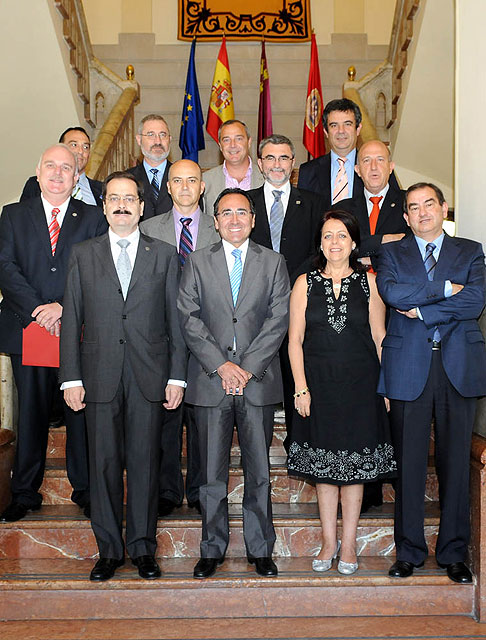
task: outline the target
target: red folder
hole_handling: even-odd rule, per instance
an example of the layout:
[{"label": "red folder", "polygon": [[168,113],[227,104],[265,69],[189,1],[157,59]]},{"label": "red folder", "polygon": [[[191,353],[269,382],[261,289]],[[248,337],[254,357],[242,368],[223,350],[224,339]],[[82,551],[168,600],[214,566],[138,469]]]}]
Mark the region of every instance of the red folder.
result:
[{"label": "red folder", "polygon": [[35,322],[31,322],[23,331],[22,360],[22,365],[36,366],[59,367],[59,338],[50,334],[45,328],[41,327]]}]

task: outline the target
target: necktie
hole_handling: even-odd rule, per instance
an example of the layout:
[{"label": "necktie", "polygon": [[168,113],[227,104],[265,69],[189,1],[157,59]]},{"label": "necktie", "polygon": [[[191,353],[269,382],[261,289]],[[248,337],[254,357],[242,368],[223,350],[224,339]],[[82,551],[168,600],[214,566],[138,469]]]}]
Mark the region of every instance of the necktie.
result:
[{"label": "necktie", "polygon": [[59,208],[53,208],[52,211],[51,220],[48,228],[49,232],[51,247],[52,254],[54,257],[56,250],[57,244],[60,231],[60,226],[57,219],[57,215],[61,212]]},{"label": "necktie", "polygon": [[424,264],[428,279],[432,281],[434,277],[434,272],[437,262],[433,254],[436,247],[433,243],[428,243],[426,246],[426,252],[424,260]]},{"label": "necktie", "polygon": [[160,188],[157,175],[159,171],[158,169],[154,168],[150,169],[150,171],[153,175],[153,178],[151,182],[152,193],[154,201],[155,202],[156,202],[159,196]]},{"label": "necktie", "polygon": [[182,266],[184,266],[187,257],[193,250],[193,242],[192,235],[189,229],[189,225],[192,223],[192,218],[186,217],[181,217],[182,228],[180,237],[179,248],[179,258]]},{"label": "necktie", "polygon": [[127,239],[122,239],[116,242],[121,248],[121,250],[117,260],[116,268],[124,299],[126,299],[126,297],[131,278],[132,268],[127,251],[127,248],[130,243]]},{"label": "necktie", "polygon": [[273,250],[280,252],[280,242],[284,216],[283,204],[281,198],[283,192],[278,190],[273,190],[274,200],[270,212],[270,231]]},{"label": "necktie", "polygon": [[370,197],[370,201],[374,204],[373,205],[369,218],[369,222],[370,230],[371,235],[374,235],[376,229],[377,221],[380,211],[379,204],[383,197],[383,196],[375,197]]},{"label": "necktie", "polygon": [[343,199],[348,198],[348,180],[347,175],[344,164],[345,166],[346,159],[338,157],[339,166],[338,173],[337,173],[334,185],[332,201],[333,204],[338,202]]},{"label": "necktie", "polygon": [[230,276],[230,283],[232,295],[234,306],[236,306],[239,290],[241,282],[242,273],[242,269],[241,250],[236,248],[230,253],[235,257],[235,261]]}]

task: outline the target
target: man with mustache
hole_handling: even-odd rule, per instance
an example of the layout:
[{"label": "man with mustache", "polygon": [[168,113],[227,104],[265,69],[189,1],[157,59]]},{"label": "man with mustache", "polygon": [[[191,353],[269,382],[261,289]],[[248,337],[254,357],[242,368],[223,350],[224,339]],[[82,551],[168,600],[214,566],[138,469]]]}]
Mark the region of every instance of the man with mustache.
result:
[{"label": "man with mustache", "polygon": [[136,137],[137,142],[144,157],[143,162],[127,170],[142,184],[145,196],[144,218],[145,220],[168,211],[172,208],[172,199],[167,189],[168,174],[171,164],[168,160],[172,138],[167,123],[163,117],[157,114],[149,114],[141,120]]}]

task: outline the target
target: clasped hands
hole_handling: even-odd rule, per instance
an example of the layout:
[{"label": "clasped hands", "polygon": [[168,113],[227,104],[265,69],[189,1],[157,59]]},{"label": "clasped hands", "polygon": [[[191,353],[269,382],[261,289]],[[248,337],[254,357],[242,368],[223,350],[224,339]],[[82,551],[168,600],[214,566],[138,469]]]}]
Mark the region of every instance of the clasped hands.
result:
[{"label": "clasped hands", "polygon": [[252,376],[252,374],[234,363],[228,361],[218,367],[217,372],[221,379],[223,388],[227,396],[228,395],[243,395],[243,391]]},{"label": "clasped hands", "polygon": [[60,333],[60,329],[62,312],[62,306],[57,302],[37,306],[33,311],[31,315],[35,320],[38,325],[44,328],[52,335],[59,337]]}]

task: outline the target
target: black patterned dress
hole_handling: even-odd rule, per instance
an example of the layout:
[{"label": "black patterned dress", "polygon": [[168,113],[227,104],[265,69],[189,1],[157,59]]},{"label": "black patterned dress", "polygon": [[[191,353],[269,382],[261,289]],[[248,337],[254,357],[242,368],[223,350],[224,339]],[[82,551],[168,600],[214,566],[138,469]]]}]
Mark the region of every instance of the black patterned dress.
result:
[{"label": "black patterned dress", "polygon": [[339,298],[335,298],[331,279],[327,279],[316,270],[307,274],[307,292],[306,327],[303,347],[306,378],[311,395],[310,417],[303,418],[294,412],[291,444],[288,457],[288,473],[313,481],[337,485],[358,484],[396,475],[396,465],[390,438],[387,416],[383,398],[376,393],[379,371],[379,363],[369,324],[369,287],[366,272],[355,272],[342,280]]}]

